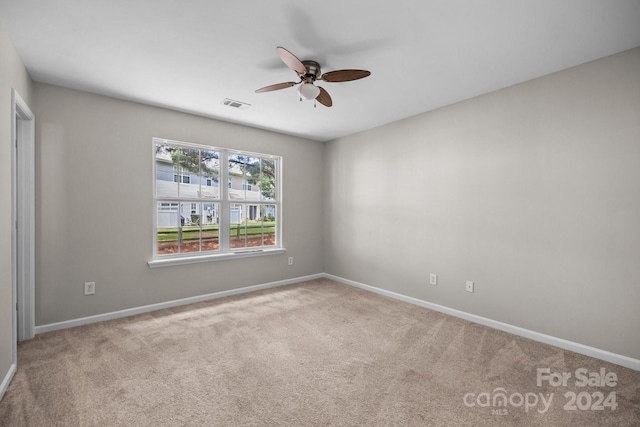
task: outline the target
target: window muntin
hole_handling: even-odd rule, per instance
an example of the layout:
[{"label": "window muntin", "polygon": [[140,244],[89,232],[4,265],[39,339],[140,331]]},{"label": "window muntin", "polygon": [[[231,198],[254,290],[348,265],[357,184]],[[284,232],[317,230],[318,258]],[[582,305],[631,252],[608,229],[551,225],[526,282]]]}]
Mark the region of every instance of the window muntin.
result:
[{"label": "window muntin", "polygon": [[[154,257],[160,258],[199,254],[220,254],[262,248],[279,248],[280,209],[278,191],[280,157],[196,145],[154,138],[155,158],[155,187],[156,213],[154,239]],[[228,181],[228,188],[221,188],[220,181]]]}]

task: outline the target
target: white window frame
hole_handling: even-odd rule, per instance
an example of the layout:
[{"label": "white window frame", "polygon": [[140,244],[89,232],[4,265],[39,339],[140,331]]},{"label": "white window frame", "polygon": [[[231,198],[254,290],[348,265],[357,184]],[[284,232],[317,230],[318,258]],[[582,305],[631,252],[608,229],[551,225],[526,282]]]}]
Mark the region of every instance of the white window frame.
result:
[{"label": "white window frame", "polygon": [[[148,265],[153,268],[166,266],[234,259],[287,253],[282,238],[282,168],[283,160],[281,156],[196,144],[180,141],[154,137],[152,141],[152,149],[153,215],[153,239],[152,258],[148,261]],[[213,150],[220,153],[219,164],[219,182],[229,182],[228,165],[229,154],[237,154],[272,159],[276,162],[276,196],[274,201],[251,201],[247,200],[231,201],[229,197],[229,186],[219,185],[220,192],[219,199],[203,199],[197,201],[203,203],[217,203],[219,211],[219,250],[215,251],[160,255],[157,252],[157,203],[167,201],[164,197],[158,198],[156,192],[156,147],[158,143],[203,150]],[[230,204],[263,204],[276,206],[276,246],[271,247],[250,247],[234,249],[229,248]],[[184,202],[191,203],[192,200],[176,198],[177,203]]]}]

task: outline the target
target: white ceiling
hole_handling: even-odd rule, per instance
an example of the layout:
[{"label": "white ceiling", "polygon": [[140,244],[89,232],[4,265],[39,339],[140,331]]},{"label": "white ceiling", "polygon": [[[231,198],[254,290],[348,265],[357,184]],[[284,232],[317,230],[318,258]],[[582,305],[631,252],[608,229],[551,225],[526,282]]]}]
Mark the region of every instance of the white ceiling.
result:
[{"label": "white ceiling", "polygon": [[[0,0],[0,17],[33,80],[144,103],[322,141],[355,133],[622,51],[640,46],[640,0],[404,0],[382,1],[334,0],[313,1],[271,0],[188,0]],[[318,60],[324,72],[347,68],[370,69],[371,77],[347,83],[320,83],[333,97],[332,108],[300,100],[295,87],[256,95],[255,89],[275,83],[299,80],[279,59],[275,47],[282,45],[301,59]],[[239,110],[220,104],[225,97],[251,104],[248,109]]]}]

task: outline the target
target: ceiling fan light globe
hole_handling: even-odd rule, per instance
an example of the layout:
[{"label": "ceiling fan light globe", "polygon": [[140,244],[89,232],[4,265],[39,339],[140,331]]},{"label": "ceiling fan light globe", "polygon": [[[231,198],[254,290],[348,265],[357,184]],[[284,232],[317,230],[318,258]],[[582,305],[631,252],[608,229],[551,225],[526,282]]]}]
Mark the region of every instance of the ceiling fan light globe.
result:
[{"label": "ceiling fan light globe", "polygon": [[305,99],[310,100],[317,98],[317,97],[320,93],[320,89],[318,87],[311,83],[303,83],[298,89],[298,91],[301,97]]}]

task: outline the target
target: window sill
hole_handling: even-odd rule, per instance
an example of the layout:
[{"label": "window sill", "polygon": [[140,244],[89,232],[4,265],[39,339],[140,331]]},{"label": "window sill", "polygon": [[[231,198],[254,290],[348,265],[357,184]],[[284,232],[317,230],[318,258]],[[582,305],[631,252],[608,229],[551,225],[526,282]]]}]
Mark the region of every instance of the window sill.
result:
[{"label": "window sill", "polygon": [[168,266],[188,264],[227,260],[238,259],[286,253],[286,248],[278,248],[276,249],[265,249],[247,250],[221,254],[213,254],[189,256],[185,256],[166,258],[158,258],[147,261],[150,268],[164,267]]}]

